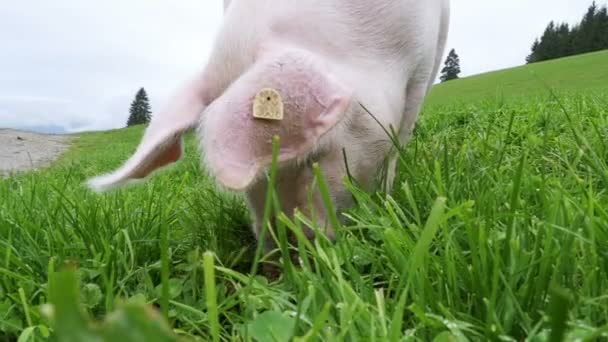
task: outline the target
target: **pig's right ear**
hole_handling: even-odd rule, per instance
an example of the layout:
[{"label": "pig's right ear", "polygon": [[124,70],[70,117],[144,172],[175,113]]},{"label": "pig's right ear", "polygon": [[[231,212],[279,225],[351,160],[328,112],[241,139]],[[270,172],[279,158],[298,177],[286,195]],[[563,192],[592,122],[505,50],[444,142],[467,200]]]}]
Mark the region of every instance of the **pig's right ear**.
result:
[{"label": "pig's right ear", "polygon": [[88,186],[95,191],[99,192],[109,190],[135,180],[143,179],[155,171],[178,161],[182,155],[183,133],[194,128],[198,125],[200,116],[206,105],[204,85],[204,81],[200,79],[195,79],[184,86],[176,95],[165,109],[152,117],[151,121],[135,153],[119,168],[111,173],[96,177],[87,181]]}]

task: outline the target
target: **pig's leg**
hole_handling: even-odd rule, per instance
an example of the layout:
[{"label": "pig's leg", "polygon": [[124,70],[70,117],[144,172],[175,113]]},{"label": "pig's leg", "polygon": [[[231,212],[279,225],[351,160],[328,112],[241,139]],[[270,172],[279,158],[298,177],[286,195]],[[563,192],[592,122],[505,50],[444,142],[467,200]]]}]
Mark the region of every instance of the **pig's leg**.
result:
[{"label": "pig's leg", "polygon": [[[404,146],[409,143],[428,90],[428,80],[423,82],[413,82],[408,86],[406,94],[406,102],[403,119],[398,138],[401,145]],[[396,175],[396,170],[398,158],[398,152],[393,149],[391,153],[388,157],[388,163],[386,179],[386,187],[385,191],[390,192],[393,188]]]},{"label": "pig's leg", "polygon": [[404,119],[399,138],[402,145],[408,144],[420,113],[423,104],[429,88],[428,86],[429,82],[427,78],[423,81],[414,81],[407,87],[406,96],[406,103],[404,113]]}]

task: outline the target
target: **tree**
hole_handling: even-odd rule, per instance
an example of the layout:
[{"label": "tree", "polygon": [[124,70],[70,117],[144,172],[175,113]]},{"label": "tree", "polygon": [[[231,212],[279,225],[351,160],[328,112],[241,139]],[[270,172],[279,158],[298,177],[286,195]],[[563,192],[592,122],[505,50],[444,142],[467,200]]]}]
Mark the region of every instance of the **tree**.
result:
[{"label": "tree", "polygon": [[600,38],[599,45],[601,49],[608,49],[608,7],[604,6],[598,13],[598,34]]},{"label": "tree", "polygon": [[594,0],[583,17],[580,23],[570,26],[564,23],[560,24],[551,21],[545,30],[540,40],[536,39],[532,46],[532,53],[526,57],[526,63],[532,63],[601,50],[608,49],[608,8],[604,6],[600,8]]},{"label": "tree", "polygon": [[532,45],[531,51],[532,50],[531,54],[526,57],[526,63],[529,64],[538,61],[538,51],[540,48],[540,42],[537,37]]},{"label": "tree", "polygon": [[444,68],[442,69],[440,78],[442,82],[446,82],[454,79],[458,79],[461,71],[459,57],[453,48],[449,53],[446,59]]},{"label": "tree", "polygon": [[131,104],[130,111],[130,115],[127,122],[127,127],[135,125],[146,124],[150,122],[151,118],[151,111],[148,97],[146,92],[144,88],[140,88]]},{"label": "tree", "polygon": [[585,53],[590,52],[594,50],[594,43],[596,15],[598,9],[595,0],[590,7],[589,7],[580,24],[579,34],[575,42],[575,46],[578,53]]}]

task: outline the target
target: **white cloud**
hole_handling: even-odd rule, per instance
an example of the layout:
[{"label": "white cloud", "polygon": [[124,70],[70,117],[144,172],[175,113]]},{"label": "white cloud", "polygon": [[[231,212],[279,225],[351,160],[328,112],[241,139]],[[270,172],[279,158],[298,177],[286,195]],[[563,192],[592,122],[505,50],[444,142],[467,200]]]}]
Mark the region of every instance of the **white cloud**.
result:
[{"label": "white cloud", "polygon": [[[45,125],[59,125],[71,131],[117,128],[124,126],[128,115],[128,106],[139,87],[144,86],[150,95],[153,110],[160,108],[182,81],[201,68],[209,54],[212,42],[221,22],[223,0],[157,0],[101,1],[56,0],[49,2],[23,0],[19,1],[4,1],[0,9],[0,127],[21,127]],[[448,48],[455,47],[461,58],[463,76],[522,64],[532,42],[543,30],[550,20],[577,22],[581,17],[592,0],[452,0],[452,19]]]}]

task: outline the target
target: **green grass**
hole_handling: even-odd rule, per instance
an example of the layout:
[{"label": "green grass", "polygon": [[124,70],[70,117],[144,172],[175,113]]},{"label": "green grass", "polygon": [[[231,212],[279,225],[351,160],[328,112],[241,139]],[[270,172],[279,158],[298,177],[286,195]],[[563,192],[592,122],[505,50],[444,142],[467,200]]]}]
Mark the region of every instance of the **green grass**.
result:
[{"label": "green grass", "polygon": [[[338,230],[338,242],[332,246],[325,242],[309,243],[300,238],[299,251],[310,256],[299,269],[286,262],[284,277],[275,282],[249,275],[255,244],[248,227],[249,217],[241,198],[219,192],[200,169],[194,137],[187,136],[187,159],[145,183],[99,196],[83,188],[83,180],[117,166],[132,153],[144,131],[139,128],[81,135],[69,152],[50,169],[0,180],[0,340],[14,340],[21,334],[44,341],[47,334],[80,341],[97,336],[116,340],[120,332],[168,341],[155,319],[138,309],[138,302],[157,306],[175,335],[207,341],[286,341],[295,336],[300,341],[432,341],[501,340],[558,341],[563,339],[590,341],[608,337],[608,94],[564,90],[557,100],[535,82],[536,93],[520,97],[481,97],[462,104],[459,97],[450,103],[431,98],[411,141],[402,153],[395,190],[389,194],[367,194],[349,184],[359,205],[348,212],[349,223]],[[306,217],[290,220],[280,214],[281,228],[298,233]],[[78,301],[89,318],[102,323],[103,333],[85,325],[88,318],[76,315]],[[443,90],[455,95],[473,79],[444,84]],[[59,272],[67,267],[77,273]]]},{"label": "green grass", "polygon": [[468,104],[489,98],[503,97],[507,100],[519,99],[546,94],[545,84],[564,93],[591,93],[600,94],[608,92],[608,50],[570,57],[481,74],[464,78],[455,82],[447,82],[434,87],[427,101],[427,105],[451,105],[455,103]]}]

